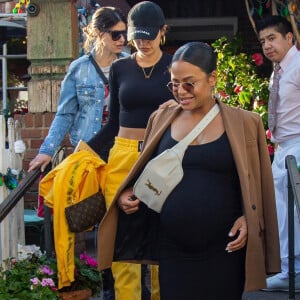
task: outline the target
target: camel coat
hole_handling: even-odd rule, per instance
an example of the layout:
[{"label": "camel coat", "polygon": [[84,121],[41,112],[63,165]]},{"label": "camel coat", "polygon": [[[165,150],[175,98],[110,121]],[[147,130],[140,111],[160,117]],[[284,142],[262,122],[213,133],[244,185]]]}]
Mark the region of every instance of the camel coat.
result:
[{"label": "camel coat", "polygon": [[[245,290],[249,291],[261,289],[266,287],[266,275],[280,272],[280,260],[278,231],[273,182],[270,159],[267,148],[265,133],[262,121],[259,115],[251,112],[231,107],[219,101],[219,103],[225,129],[230,143],[240,182],[244,215],[246,216],[248,231],[245,276],[246,274]],[[127,215],[118,208],[117,200],[121,192],[127,187],[132,186],[145,165],[151,158],[162,135],[182,109],[178,106],[158,110],[152,114],[149,120],[145,135],[143,150],[138,160],[116,194],[114,201],[100,224],[98,234],[98,260],[100,270],[110,267],[112,261],[127,261],[143,263],[157,263],[158,256],[157,247],[159,214],[149,209],[141,202],[139,212]]]}]

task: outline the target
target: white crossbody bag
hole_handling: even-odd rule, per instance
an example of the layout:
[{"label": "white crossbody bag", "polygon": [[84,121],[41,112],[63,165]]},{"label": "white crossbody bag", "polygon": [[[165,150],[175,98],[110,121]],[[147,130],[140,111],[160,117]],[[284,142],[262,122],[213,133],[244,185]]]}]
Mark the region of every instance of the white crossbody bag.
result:
[{"label": "white crossbody bag", "polygon": [[133,191],[135,196],[143,202],[151,209],[159,213],[166,199],[171,192],[177,185],[181,181],[183,176],[182,161],[185,152],[188,146],[203,130],[216,116],[220,110],[218,105],[216,103],[209,112],[204,117],[193,129],[193,130],[173,147],[164,151],[160,154],[148,162],[139,178],[137,180],[134,185]]}]

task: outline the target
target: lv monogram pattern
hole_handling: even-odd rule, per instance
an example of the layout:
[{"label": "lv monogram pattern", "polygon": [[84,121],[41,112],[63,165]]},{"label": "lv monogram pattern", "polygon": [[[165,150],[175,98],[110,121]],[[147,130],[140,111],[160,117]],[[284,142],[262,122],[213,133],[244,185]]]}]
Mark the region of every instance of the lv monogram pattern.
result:
[{"label": "lv monogram pattern", "polygon": [[99,223],[102,219],[106,212],[106,208],[105,199],[101,191],[98,191],[97,193],[77,203],[72,205],[65,208],[65,214],[69,228],[70,232],[81,232],[85,231]]},{"label": "lv monogram pattern", "polygon": [[276,124],[276,111],[278,99],[279,84],[280,74],[279,72],[281,68],[279,64],[276,64],[274,68],[273,82],[272,87],[270,91],[268,106],[268,126],[272,133],[273,132],[274,132]]}]

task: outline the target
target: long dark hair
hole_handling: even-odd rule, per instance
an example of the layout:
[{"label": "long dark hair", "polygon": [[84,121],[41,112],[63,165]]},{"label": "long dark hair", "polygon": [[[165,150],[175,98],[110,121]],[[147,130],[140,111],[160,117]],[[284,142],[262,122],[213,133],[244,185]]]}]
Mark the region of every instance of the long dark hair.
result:
[{"label": "long dark hair", "polygon": [[95,41],[98,35],[98,31],[102,32],[106,31],[121,21],[122,22],[127,23],[126,17],[125,17],[120,9],[113,7],[107,6],[99,8],[95,11],[89,24],[83,30],[86,35],[86,39],[84,45],[85,51],[89,52]]}]

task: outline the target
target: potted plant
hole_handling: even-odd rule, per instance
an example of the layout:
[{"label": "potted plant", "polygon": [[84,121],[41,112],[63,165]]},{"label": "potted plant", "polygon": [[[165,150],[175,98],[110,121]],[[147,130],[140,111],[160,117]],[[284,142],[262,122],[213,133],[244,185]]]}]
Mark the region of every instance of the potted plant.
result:
[{"label": "potted plant", "polygon": [[58,290],[57,287],[57,267],[55,257],[49,258],[40,253],[35,252],[27,254],[27,256],[18,259],[10,258],[3,261],[0,267],[0,300],[6,300],[13,299],[15,300],[34,299],[53,300],[60,299],[64,300],[68,299],[79,300],[87,300],[92,296],[98,296],[102,287],[102,281],[101,272],[97,270],[97,264],[96,260],[85,253],[81,253],[80,257],[75,257],[75,280],[71,286]]}]

